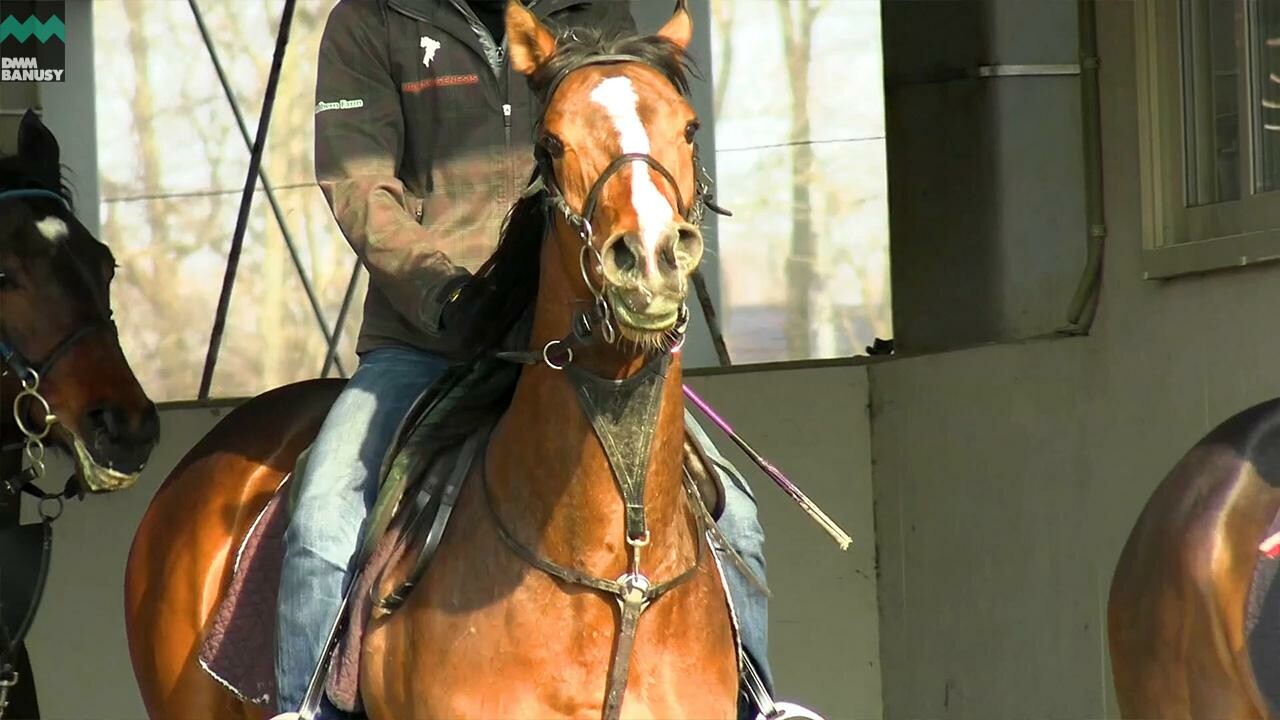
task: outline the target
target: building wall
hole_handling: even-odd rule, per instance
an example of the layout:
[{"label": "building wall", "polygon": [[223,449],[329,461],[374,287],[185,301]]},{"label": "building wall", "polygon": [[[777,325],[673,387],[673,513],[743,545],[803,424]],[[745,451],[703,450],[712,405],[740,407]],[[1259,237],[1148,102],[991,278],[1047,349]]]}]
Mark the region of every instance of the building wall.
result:
[{"label": "building wall", "polygon": [[[1280,296],[1280,267],[1270,266],[1157,282],[1140,279],[1141,234],[1135,98],[1134,2],[1099,2],[1108,245],[1099,315],[1090,337],[1004,344],[882,363],[870,368],[875,474],[885,718],[1096,718],[1116,716],[1104,626],[1106,596],[1115,562],[1141,507],[1166,472],[1201,435],[1235,412],[1278,394],[1280,338],[1271,330]],[[1007,120],[1021,132],[1054,126],[1055,105],[1028,103]],[[1040,142],[1023,146],[1024,164],[1051,163],[1067,139],[1046,130]],[[947,230],[964,243],[1001,242],[1000,229],[974,222]],[[1036,178],[1034,192],[1072,197],[1077,179],[1047,171]],[[1070,2],[1017,4],[1037,19],[1059,16]],[[953,151],[934,158],[939,173],[955,173],[968,159]],[[938,323],[965,323],[964,309],[938,303]],[[1022,269],[1013,265],[994,277],[1000,288],[1014,285]],[[1043,243],[1076,242],[1046,224]],[[966,191],[957,188],[946,202],[958,202]]]},{"label": "building wall", "polygon": [[1070,0],[1027,2],[1020,0],[890,0],[883,2],[891,263],[895,341],[899,351],[918,353],[1039,336],[1061,328],[1085,260],[1086,234],[1079,84],[1077,76],[1041,75],[975,78],[979,67],[1076,64],[1076,3]]}]

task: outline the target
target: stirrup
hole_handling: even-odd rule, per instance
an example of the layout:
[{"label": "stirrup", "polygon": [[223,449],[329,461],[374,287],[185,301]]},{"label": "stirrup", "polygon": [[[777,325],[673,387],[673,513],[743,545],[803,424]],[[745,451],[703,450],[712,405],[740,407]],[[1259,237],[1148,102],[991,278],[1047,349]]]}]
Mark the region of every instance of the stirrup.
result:
[{"label": "stirrup", "polygon": [[812,710],[794,703],[774,701],[766,686],[749,659],[744,658],[742,665],[742,675],[746,693],[758,710],[755,720],[827,720]]}]

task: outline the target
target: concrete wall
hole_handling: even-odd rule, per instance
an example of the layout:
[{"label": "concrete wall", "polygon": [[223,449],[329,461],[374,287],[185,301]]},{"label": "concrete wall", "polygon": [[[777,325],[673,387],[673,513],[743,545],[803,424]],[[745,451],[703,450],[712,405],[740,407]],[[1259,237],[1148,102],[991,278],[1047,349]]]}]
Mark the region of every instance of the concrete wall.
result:
[{"label": "concrete wall", "polygon": [[913,0],[909,2],[884,1],[883,6],[891,261],[895,339],[899,351],[922,352],[1043,335],[1061,327],[1085,260],[1085,231],[1079,83],[1075,76],[1038,76],[983,79],[972,77],[981,65],[1076,64],[1076,3],[1071,0]]},{"label": "concrete wall", "polygon": [[[1280,267],[1230,271],[1160,283],[1141,280],[1133,2],[1099,2],[1106,199],[1110,229],[1100,310],[1091,337],[1002,345],[878,364],[870,369],[880,578],[881,635],[885,718],[1095,718],[1115,716],[1103,620],[1110,577],[1123,542],[1147,496],[1184,451],[1214,424],[1280,391],[1280,338],[1272,330],[1280,297]],[[1027,103],[1010,123],[1045,130],[1039,143],[1025,146],[1025,163],[1051,162],[1068,139],[1048,131],[1055,108]],[[1075,180],[1067,175],[1042,173],[1029,193],[1062,193],[1069,203]],[[960,242],[989,243],[992,227],[977,223],[948,229]],[[953,151],[934,158],[940,172],[951,172],[968,159]],[[1037,15],[1056,16],[1068,2],[1025,3]],[[943,320],[965,321],[938,305]],[[957,189],[944,202],[959,202]]]},{"label": "concrete wall", "polygon": [[[711,431],[732,460],[746,472],[757,496],[767,537],[767,558],[773,594],[770,619],[771,655],[781,694],[823,710],[831,719],[880,719],[880,684],[870,478],[870,443],[865,372],[854,369],[810,370],[721,375],[690,380],[699,393],[719,409],[758,450],[789,473],[856,538],[850,553],[843,553],[774,485],[721,436]],[[44,717],[90,720],[145,717],[129,662],[123,620],[123,573],[133,533],[154,491],[183,454],[216,423],[225,408],[163,409],[161,444],[139,484],[129,491],[70,504],[55,527],[54,554],[46,596],[29,640]],[[66,477],[67,466],[59,463],[48,472],[52,483]]]}]

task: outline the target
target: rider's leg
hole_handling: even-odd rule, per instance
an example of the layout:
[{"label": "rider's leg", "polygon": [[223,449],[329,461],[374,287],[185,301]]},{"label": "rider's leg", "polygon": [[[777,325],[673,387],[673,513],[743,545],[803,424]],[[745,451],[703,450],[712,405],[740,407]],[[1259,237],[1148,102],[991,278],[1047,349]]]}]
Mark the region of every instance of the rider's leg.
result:
[{"label": "rider's leg", "polygon": [[295,711],[301,703],[351,575],[349,564],[357,549],[362,525],[376,498],[378,473],[395,431],[419,394],[445,371],[446,361],[424,352],[396,347],[384,347],[368,352],[328,414],[314,442],[302,476],[294,478],[292,518],[284,536],[285,549],[277,617],[276,670],[280,711]]},{"label": "rider's leg", "polygon": [[[724,510],[717,524],[727,540],[761,581],[765,581],[764,534],[758,519],[756,500],[745,480],[735,467],[719,452],[691,413],[686,409],[686,422],[691,434],[720,474],[726,493]],[[731,562],[723,562],[727,583],[738,619],[743,646],[761,677],[772,692],[772,677],[767,655],[767,597]]]}]

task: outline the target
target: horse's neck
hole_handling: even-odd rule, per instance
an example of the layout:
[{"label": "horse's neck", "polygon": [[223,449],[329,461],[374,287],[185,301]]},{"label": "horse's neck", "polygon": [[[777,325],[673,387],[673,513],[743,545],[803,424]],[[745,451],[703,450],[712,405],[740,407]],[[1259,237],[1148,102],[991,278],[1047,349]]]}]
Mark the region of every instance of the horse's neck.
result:
[{"label": "horse's neck", "polygon": [[[487,457],[488,472],[498,510],[517,538],[536,546],[539,553],[550,560],[610,579],[622,573],[626,562],[623,503],[607,457],[566,376],[541,364],[524,369],[510,406],[495,430]],[[694,532],[684,493],[682,475],[684,424],[679,356],[675,356],[668,369],[654,433],[644,499],[651,544],[642,554],[642,571],[655,580],[667,579],[686,569],[694,557]],[[556,284],[547,282],[545,269],[536,309],[531,346],[539,348],[568,332],[572,305]],[[641,366],[643,361],[623,359],[608,349],[591,349],[576,360],[599,374],[629,375]]]}]

